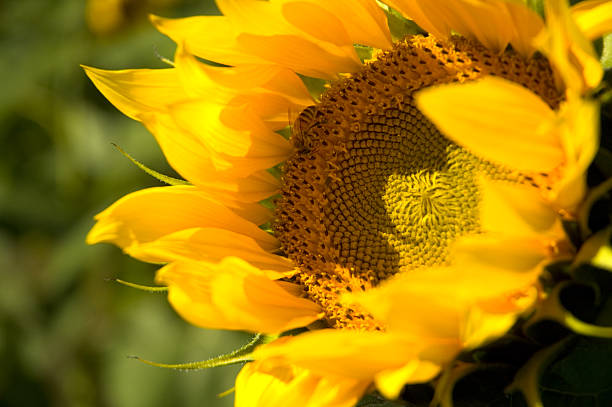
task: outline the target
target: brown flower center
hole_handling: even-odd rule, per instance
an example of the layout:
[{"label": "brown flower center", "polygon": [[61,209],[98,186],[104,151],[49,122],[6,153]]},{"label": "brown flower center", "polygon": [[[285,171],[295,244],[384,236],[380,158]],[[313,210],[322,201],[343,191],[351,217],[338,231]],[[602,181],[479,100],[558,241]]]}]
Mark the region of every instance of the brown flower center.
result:
[{"label": "brown flower center", "polygon": [[526,60],[511,51],[495,56],[480,45],[458,37],[446,42],[430,37],[412,36],[396,44],[393,49],[380,55],[360,71],[334,83],[323,95],[321,102],[304,110],[294,124],[291,138],[297,152],[284,164],[282,196],[276,203],[275,231],[287,256],[294,261],[300,271],[295,278],[304,288],[308,296],[324,308],[329,325],[340,328],[373,329],[380,328],[370,316],[353,307],[347,307],[339,303],[342,293],[367,289],[397,273],[422,267],[449,264],[448,247],[459,237],[479,232],[479,176],[524,183],[525,176],[479,159],[447,139],[416,108],[413,98],[414,91],[437,84],[470,81],[486,75],[497,75],[523,85],[556,109],[562,96],[556,89],[548,62],[539,56]]}]

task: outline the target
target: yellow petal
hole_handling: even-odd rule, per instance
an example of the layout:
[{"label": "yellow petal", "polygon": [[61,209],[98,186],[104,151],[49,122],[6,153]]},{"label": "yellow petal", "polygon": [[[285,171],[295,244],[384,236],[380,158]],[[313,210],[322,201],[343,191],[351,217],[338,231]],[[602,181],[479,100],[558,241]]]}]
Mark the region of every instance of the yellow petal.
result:
[{"label": "yellow petal", "polygon": [[[419,338],[442,338],[448,341],[458,340],[460,325],[460,305],[451,303],[449,297],[442,301],[431,300],[430,295],[424,291],[434,287],[438,282],[450,277],[453,278],[452,273],[448,272],[434,281],[414,281],[406,282],[407,279],[399,279],[384,285],[378,289],[355,295],[347,296],[346,301],[350,303],[356,303],[362,306],[378,320],[382,321],[390,332],[400,332],[404,336]],[[442,291],[438,291],[436,295],[446,295]],[[413,287],[409,287],[410,283],[415,283]]]},{"label": "yellow petal", "polygon": [[596,155],[599,145],[599,103],[597,102],[573,97],[561,108],[559,125],[567,160],[561,179],[554,185],[549,198],[556,207],[565,209],[570,212],[575,212],[577,208],[582,202],[587,192],[586,177],[587,170]]},{"label": "yellow petal", "polygon": [[210,194],[211,198],[223,203],[228,208],[241,217],[256,225],[260,225],[272,221],[274,216],[273,210],[265,207],[259,203],[234,201],[230,200],[225,200],[214,195]]},{"label": "yellow petal", "polygon": [[537,36],[544,28],[544,23],[541,17],[534,11],[526,6],[522,1],[505,1],[505,5],[511,18],[513,23],[514,33],[510,41],[514,49],[520,54],[529,59],[536,50],[534,40]]},{"label": "yellow petal", "polygon": [[350,407],[354,406],[364,393],[370,382],[347,378],[331,376],[319,376],[307,370],[292,366],[284,365],[270,367],[261,362],[253,362],[245,365],[237,376],[235,406],[240,407]]},{"label": "yellow petal", "polygon": [[456,348],[456,342],[440,338],[401,336],[378,332],[354,331],[330,329],[323,329],[300,334],[296,336],[283,338],[272,343],[258,347],[252,356],[257,360],[270,360],[275,363],[297,365],[318,374],[348,377],[361,380],[373,380],[374,376],[383,371],[402,368],[406,364],[414,360],[418,360],[423,349],[433,349],[429,352],[436,355],[438,359],[448,361],[455,355]]},{"label": "yellow petal", "polygon": [[483,345],[502,336],[511,329],[518,319],[521,313],[533,304],[537,297],[537,290],[533,287],[531,291],[526,291],[523,295],[527,297],[527,301],[522,301],[522,306],[514,311],[497,313],[488,312],[482,308],[478,307],[474,307],[470,308],[462,329],[461,338],[463,346],[469,349],[473,349]]},{"label": "yellow petal", "polygon": [[244,176],[269,168],[283,161],[288,157],[292,150],[290,143],[280,135],[271,130],[247,107],[231,107],[210,103],[202,98],[174,105],[170,110],[173,118],[180,129],[198,138],[214,156],[210,158],[224,160],[233,167],[231,171],[233,175]]},{"label": "yellow petal", "polygon": [[414,21],[422,28],[439,38],[447,38],[453,30],[468,38],[476,40],[493,52],[502,53],[515,34],[513,20],[505,6],[505,2],[494,0],[455,0],[451,1],[445,0],[392,0],[387,3]]},{"label": "yellow petal", "polygon": [[565,87],[578,93],[582,94],[595,87],[600,83],[603,76],[603,71],[592,44],[581,31],[572,17],[566,0],[550,0],[545,3],[546,25],[547,29],[536,39],[539,47],[552,63],[557,73],[562,79]]},{"label": "yellow petal", "polygon": [[364,45],[382,49],[391,48],[392,42],[385,14],[380,6],[374,0],[338,0],[334,1],[322,0],[310,0],[324,8],[332,14],[338,16],[342,16],[341,21],[352,43]]},{"label": "yellow petal", "polygon": [[166,105],[175,103],[187,97],[175,69],[144,69],[111,71],[83,66],[87,75],[104,96],[123,113],[133,119],[138,120],[140,114],[163,110]]},{"label": "yellow petal", "polygon": [[483,177],[480,181],[481,195],[481,223],[483,230],[487,232],[502,233],[510,236],[537,237],[546,234],[554,234],[558,236],[563,236],[556,211],[543,198],[539,190],[528,185],[516,185],[487,180]]},{"label": "yellow petal", "polygon": [[278,241],[252,223],[239,216],[220,202],[193,187],[187,186],[172,186],[146,189],[129,194],[119,200],[94,218],[98,221],[87,236],[87,243],[111,242],[126,250],[143,243],[150,242],[169,234],[182,230],[197,227],[213,227],[225,229],[251,237],[265,250],[274,250],[278,248]]},{"label": "yellow petal", "polygon": [[608,33],[612,32],[612,2],[609,0],[589,0],[578,3],[571,7],[571,14],[580,29],[589,40],[594,40]]},{"label": "yellow petal", "polygon": [[[476,39],[488,49],[494,52],[499,53],[503,52],[507,45],[514,35],[514,28],[510,17],[502,1],[488,0],[466,0],[444,1],[439,0],[434,2],[429,1],[430,12],[436,6],[432,3],[442,3],[446,5],[446,17],[451,28],[468,38]],[[488,21],[484,25],[483,21]]]},{"label": "yellow petal", "polygon": [[219,196],[245,202],[257,202],[275,194],[279,189],[279,181],[265,171],[246,172],[244,176],[240,177],[232,176],[231,172],[232,168],[230,163],[219,169],[218,162],[213,160],[213,155],[198,136],[182,130],[178,127],[170,116],[162,114],[150,114],[139,117],[143,123],[156,138],[169,163],[186,179],[204,189],[212,191]]},{"label": "yellow petal", "polygon": [[[226,104],[239,95],[248,95],[265,93],[281,96],[294,105],[305,106],[312,104],[312,98],[304,84],[297,74],[288,69],[274,65],[245,65],[234,67],[216,67],[200,62],[189,52],[183,44],[179,44],[175,56],[175,65],[177,73],[187,92],[195,98],[206,98],[209,102],[213,100],[221,104]],[[284,107],[285,113],[288,107]]]},{"label": "yellow petal", "polygon": [[257,151],[251,155],[271,156],[278,155],[282,159],[286,158],[286,154],[291,151],[288,142],[281,136],[271,131],[248,109],[244,107],[230,107],[223,105],[215,104],[203,99],[199,99],[172,105],[171,110],[172,115],[179,127],[199,136],[203,144],[214,151],[237,157],[244,157],[254,150]]},{"label": "yellow petal", "polygon": [[199,16],[175,19],[168,19],[152,15],[150,18],[155,27],[161,32],[169,37],[178,44],[186,44],[190,51],[203,58],[227,65],[235,66],[245,64],[264,64],[267,62],[256,56],[248,53],[237,46],[236,39],[239,31],[232,22],[225,16]]},{"label": "yellow petal", "polygon": [[298,297],[285,290],[282,285],[270,279],[267,275],[278,277],[278,272],[272,271],[260,270],[237,258],[227,257],[217,264],[205,262],[175,262],[160,269],[157,274],[156,281],[169,287],[168,297],[171,304],[182,317],[193,324],[207,328],[243,330],[254,332],[276,333],[304,326],[320,318],[320,307],[307,299]]},{"label": "yellow petal", "polygon": [[540,270],[538,266],[547,259],[550,251],[545,241],[535,238],[526,236],[522,237],[508,237],[497,234],[486,234],[482,236],[465,237],[457,241],[454,247],[454,258],[462,264],[469,265],[473,267],[480,266],[484,272],[483,266],[487,266],[491,269],[516,271],[517,273],[498,271],[497,278],[501,281],[506,281],[510,284],[522,286],[535,282]]},{"label": "yellow petal", "polygon": [[423,29],[437,38],[445,39],[451,35],[451,28],[448,22],[443,16],[442,14],[435,12],[431,14],[426,2],[427,1],[411,0],[388,0],[384,2],[398,11],[407,18],[414,21]]},{"label": "yellow petal", "polygon": [[409,383],[413,384],[418,383],[424,383],[430,381],[438,375],[441,369],[440,365],[428,361],[416,360],[411,361],[404,366],[398,369],[385,370],[377,374],[375,378],[376,387],[387,399],[396,399],[399,395],[405,384]]},{"label": "yellow petal", "polygon": [[282,4],[281,9],[282,14],[289,24],[323,42],[328,42],[340,47],[347,46],[352,46],[352,42],[345,29],[340,19],[325,9],[315,2],[293,1],[287,1]]},{"label": "yellow petal", "polygon": [[[537,290],[534,286],[540,270],[512,270],[490,267],[482,262],[462,262],[461,266],[453,266],[413,271],[390,280],[375,289],[362,293],[351,295],[347,300],[358,303],[386,326],[388,335],[424,344],[412,360],[427,361],[439,366],[449,363],[461,350],[474,348],[499,337],[508,331],[520,315],[532,306],[537,297]],[[389,395],[394,395],[400,378],[411,371],[409,366],[402,366],[406,371],[388,371],[388,383],[381,385]],[[412,366],[416,369],[411,380],[427,377],[427,373],[434,374],[434,366],[428,364]]]},{"label": "yellow petal", "polygon": [[[242,163],[238,178],[216,173],[220,166],[224,169],[232,168],[231,164],[221,158],[215,157],[201,138],[202,134],[191,134],[180,129],[164,113],[170,105],[182,101],[187,104],[188,96],[181,85],[181,75],[177,74],[177,69],[153,70],[106,71],[92,68],[86,68],[88,75],[108,99],[127,115],[144,123],[156,137],[170,164],[184,177],[193,183],[230,194],[234,192],[241,192],[239,199],[245,201],[258,201],[274,194],[279,185],[272,175],[262,172],[285,157],[281,151],[288,151],[288,142],[260,123],[260,133],[268,136],[262,140],[272,140],[274,146],[278,147],[277,158],[264,160],[259,160],[259,170],[250,162]],[[221,92],[213,81],[209,81],[208,95],[224,95],[222,99],[226,102],[235,95],[235,91]],[[226,140],[233,135],[229,131],[224,135],[219,135],[222,128],[216,132],[221,140]],[[265,147],[266,143],[257,143],[259,149]],[[286,112],[288,108],[278,107]],[[216,105],[220,110],[222,105]]]},{"label": "yellow petal", "polygon": [[522,171],[547,172],[561,164],[564,157],[559,137],[550,127],[555,117],[554,113],[539,97],[520,85],[495,77],[487,77],[479,81],[462,84],[452,84],[429,88],[420,91],[416,97],[418,107],[447,137],[481,157]]},{"label": "yellow petal", "polygon": [[[239,45],[264,59],[287,67],[295,71],[309,76],[330,78],[335,77],[338,72],[349,72],[359,69],[360,65],[351,40],[340,19],[320,6],[322,2],[314,1],[309,2],[299,1],[275,1],[264,3],[254,0],[219,0],[217,3],[220,9],[240,30],[237,40]],[[264,20],[268,24],[260,24]],[[305,71],[312,70],[310,74]]]},{"label": "yellow petal", "polygon": [[[471,259],[468,253],[457,259],[457,265],[416,270],[398,276],[367,292],[346,296],[345,302],[360,304],[378,320],[384,323],[390,333],[419,338],[436,338],[450,342],[460,341],[468,313],[471,308],[485,306],[489,310],[501,310],[501,304],[492,304],[488,302],[502,298],[505,305],[508,296],[520,295],[537,281],[540,269],[518,269],[501,264],[497,266],[477,256]],[[521,246],[514,251],[515,255],[521,254]],[[434,297],[430,292],[437,292]]]},{"label": "yellow petal", "polygon": [[[360,63],[348,36],[335,16],[316,5],[312,5],[308,10],[302,10],[307,14],[290,22],[283,13],[284,3],[272,2],[264,3],[252,0],[236,2],[231,0],[217,2],[225,17],[195,17],[173,20],[151,17],[158,29],[178,43],[185,43],[189,50],[203,58],[228,65],[236,66],[246,64],[277,64],[307,76],[327,78],[335,78],[339,72],[351,72],[360,68]],[[309,21],[317,21],[328,31],[314,31],[307,25]]]},{"label": "yellow petal", "polygon": [[307,40],[297,36],[283,35],[277,35],[268,37],[249,34],[241,34],[238,38],[239,45],[245,49],[251,49],[253,54],[264,60],[284,66],[302,75],[325,79],[337,79],[339,73],[346,72],[354,72],[359,70],[361,65],[357,56],[351,56],[355,49],[351,46],[352,52],[347,56],[337,56],[327,52],[316,42]]},{"label": "yellow petal", "polygon": [[237,257],[260,269],[273,270],[280,272],[290,272],[295,268],[289,259],[266,252],[251,237],[225,229],[215,228],[194,228],[179,231],[162,237],[153,241],[136,246],[128,250],[129,254],[144,261],[157,263],[181,260],[193,260],[213,262],[217,262],[226,257],[233,256]]}]

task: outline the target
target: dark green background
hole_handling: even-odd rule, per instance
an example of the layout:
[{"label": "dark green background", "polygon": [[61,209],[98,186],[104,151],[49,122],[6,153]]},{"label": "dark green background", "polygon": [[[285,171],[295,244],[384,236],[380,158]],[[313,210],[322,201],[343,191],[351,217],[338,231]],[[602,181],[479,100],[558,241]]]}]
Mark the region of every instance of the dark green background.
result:
[{"label": "dark green background", "polygon": [[151,284],[156,267],[133,260],[111,245],[86,246],[83,239],[93,224],[92,216],[125,194],[160,183],[141,172],[111,146],[113,141],[151,167],[172,174],[152,136],[138,123],[129,119],[112,107],[87,80],[79,63],[108,69],[164,67],[155,52],[172,59],[175,45],[149,25],[146,11],[174,17],[213,13],[212,0],[177,1],[173,8],[147,10],[147,5],[133,1],[130,7],[130,23],[105,36],[92,35],[85,22],[85,0],[9,0],[0,3],[0,406],[111,406],[115,407],[196,406],[232,406],[233,396],[218,400],[215,395],[232,387],[238,368],[232,367],[189,373],[151,367],[126,357],[132,355],[167,363],[200,360],[232,350],[248,339],[246,334],[204,330],[188,325],[174,313],[163,294],[148,294],[104,280],[110,277]]}]

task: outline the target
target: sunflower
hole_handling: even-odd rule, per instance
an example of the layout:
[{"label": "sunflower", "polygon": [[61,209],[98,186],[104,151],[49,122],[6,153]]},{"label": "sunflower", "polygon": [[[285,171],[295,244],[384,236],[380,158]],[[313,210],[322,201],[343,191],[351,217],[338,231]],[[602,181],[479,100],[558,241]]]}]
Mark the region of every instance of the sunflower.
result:
[{"label": "sunflower", "polygon": [[[601,81],[602,71],[589,40],[609,31],[612,15],[606,2],[588,1],[571,10],[563,0],[545,2],[546,20],[520,2],[496,0],[389,0],[384,4],[371,0],[243,1],[217,0],[222,15],[171,19],[152,17],[154,25],[178,44],[171,69],[108,71],[86,67],[87,74],[104,95],[126,115],[141,122],[154,134],[168,161],[185,180],[170,180],[171,185],[130,193],[96,216],[97,222],[87,238],[88,243],[111,242],[139,260],[165,264],[157,273],[157,282],[168,287],[170,304],[189,322],[205,327],[266,333],[276,339],[255,349],[236,380],[236,406],[352,406],[371,389],[395,399],[406,384],[427,382],[437,377],[462,352],[471,350],[503,335],[544,296],[537,279],[545,265],[576,253],[560,222],[574,219],[587,190],[584,176],[598,146],[597,103],[590,97]],[[392,19],[417,23],[422,34],[392,35],[388,22]]]}]

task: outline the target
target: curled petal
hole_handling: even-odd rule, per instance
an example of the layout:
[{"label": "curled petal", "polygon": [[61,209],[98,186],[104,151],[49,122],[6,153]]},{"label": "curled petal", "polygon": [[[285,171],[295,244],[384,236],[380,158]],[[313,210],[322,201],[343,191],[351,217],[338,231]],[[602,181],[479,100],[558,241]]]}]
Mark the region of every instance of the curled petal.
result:
[{"label": "curled petal", "polygon": [[417,103],[419,108],[446,136],[481,157],[520,170],[538,172],[545,172],[555,168],[563,161],[563,151],[558,134],[550,127],[555,118],[554,111],[534,93],[515,83],[495,77],[487,77],[479,81],[463,84],[452,84],[424,89],[417,94]]},{"label": "curled petal", "polygon": [[179,231],[162,237],[150,242],[138,245],[126,250],[129,254],[144,261],[159,263],[163,262],[196,260],[200,261],[217,262],[226,257],[233,256],[243,259],[253,266],[263,269],[287,273],[292,273],[294,266],[291,261],[285,257],[275,255],[265,251],[256,243],[254,239],[246,235],[219,228],[193,228]]},{"label": "curled petal", "polygon": [[541,238],[546,235],[551,240],[561,239],[564,235],[556,210],[542,196],[540,190],[528,185],[516,185],[493,181],[482,178],[480,184],[482,197],[481,202],[481,223],[484,231],[522,238]]},{"label": "curled petal", "polygon": [[571,7],[571,13],[573,18],[580,29],[589,40],[594,40],[604,35],[612,32],[612,3],[608,0],[587,0],[576,4]]},{"label": "curled petal", "polygon": [[187,95],[174,68],[166,69],[136,69],[112,71],[83,66],[87,75],[104,96],[118,109],[128,117],[138,120],[141,114],[163,111],[166,105],[185,99]]},{"label": "curled petal", "polygon": [[[273,64],[282,66],[304,75],[332,79],[340,72],[351,72],[358,69],[361,65],[352,45],[351,40],[339,19],[317,4],[304,2],[261,2],[252,0],[240,1],[224,0],[217,3],[224,15],[219,17],[194,17],[174,20],[152,17],[153,22],[160,31],[179,43],[184,43],[195,54],[206,59],[233,66],[249,64]],[[317,21],[317,26],[313,25],[311,21]],[[260,24],[264,20],[268,24]]]},{"label": "curled petal", "polygon": [[603,77],[603,71],[592,44],[585,36],[572,17],[567,0],[550,0],[545,2],[546,28],[536,40],[539,47],[552,63],[556,73],[561,80],[559,87],[564,87],[573,92],[583,94],[599,85]]},{"label": "curled petal", "polygon": [[196,227],[217,227],[249,236],[265,250],[275,251],[279,246],[275,238],[271,236],[218,201],[192,186],[172,186],[145,189],[127,195],[96,216],[97,223],[88,234],[86,241],[90,244],[105,242],[113,243],[128,251],[143,243],[148,243],[175,232]]},{"label": "curled petal", "polygon": [[295,295],[299,290],[291,284],[273,281],[270,277],[277,278],[282,275],[273,270],[262,270],[252,266],[240,259],[228,256],[218,264],[203,262],[175,262],[164,267],[158,271],[156,281],[169,287],[168,299],[177,312],[188,321],[196,325],[208,328],[219,329],[245,330],[253,332],[277,333],[307,325],[320,318],[320,308],[313,302]]},{"label": "curled petal", "polygon": [[389,30],[386,17],[383,11],[375,1],[369,0],[338,0],[334,1],[320,0],[315,0],[312,2],[321,6],[334,15],[339,15],[343,16],[342,23],[348,34],[352,43],[364,45],[382,49],[390,48],[392,44],[391,36]]},{"label": "curled petal", "polygon": [[233,167],[225,161],[219,162],[219,160],[205,144],[200,136],[180,129],[172,118],[166,114],[151,114],[141,116],[142,122],[156,138],[169,163],[183,176],[197,186],[204,188],[222,199],[228,199],[245,202],[256,202],[264,199],[276,193],[279,188],[278,180],[265,171],[245,171],[242,177],[232,175]]},{"label": "curled petal", "polygon": [[[319,374],[354,378],[361,380],[371,380],[381,372],[403,368],[406,364],[419,359],[427,352],[427,360],[433,363],[451,360],[458,348],[456,341],[432,337],[418,337],[377,332],[323,329],[305,333],[292,337],[284,337],[274,342],[257,348],[252,356],[257,360],[268,360],[272,363],[297,365]],[[421,377],[414,369],[414,381],[420,381]]]},{"label": "curled petal", "polygon": [[[445,39],[451,35],[451,29],[468,38],[475,39],[494,52],[502,53],[515,34],[512,17],[506,8],[504,2],[497,0],[402,0],[391,0],[387,3],[415,22],[422,28],[436,37]],[[487,20],[487,24],[482,23]]]}]

